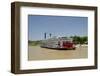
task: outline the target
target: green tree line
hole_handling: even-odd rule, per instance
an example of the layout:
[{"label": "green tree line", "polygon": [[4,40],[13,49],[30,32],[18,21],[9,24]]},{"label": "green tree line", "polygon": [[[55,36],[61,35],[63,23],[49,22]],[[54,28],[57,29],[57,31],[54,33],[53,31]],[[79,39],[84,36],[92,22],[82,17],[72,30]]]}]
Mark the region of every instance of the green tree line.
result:
[{"label": "green tree line", "polygon": [[77,44],[88,44],[88,37],[86,36],[81,36],[83,37],[79,36],[73,36],[69,37],[72,38],[74,43]]},{"label": "green tree line", "polygon": [[28,43],[29,45],[36,46],[41,44],[41,40],[35,41],[30,41],[29,39]]},{"label": "green tree line", "polygon": [[[74,44],[88,44],[88,37],[86,36],[70,36],[71,39],[72,38]],[[42,41],[43,40],[31,41],[29,39],[28,44],[34,46],[41,45]],[[62,37],[66,39],[69,38],[69,37]]]}]

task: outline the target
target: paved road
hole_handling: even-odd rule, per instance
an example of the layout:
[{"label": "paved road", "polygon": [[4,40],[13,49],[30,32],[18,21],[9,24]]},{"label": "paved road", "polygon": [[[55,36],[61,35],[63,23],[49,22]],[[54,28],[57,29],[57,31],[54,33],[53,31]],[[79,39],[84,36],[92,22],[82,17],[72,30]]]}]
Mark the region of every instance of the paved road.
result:
[{"label": "paved road", "polygon": [[31,60],[49,60],[62,59],[73,59],[86,58],[88,57],[88,53],[87,46],[81,46],[76,48],[76,50],[56,50],[52,49],[42,48],[39,46],[29,46],[28,53],[28,59]]}]

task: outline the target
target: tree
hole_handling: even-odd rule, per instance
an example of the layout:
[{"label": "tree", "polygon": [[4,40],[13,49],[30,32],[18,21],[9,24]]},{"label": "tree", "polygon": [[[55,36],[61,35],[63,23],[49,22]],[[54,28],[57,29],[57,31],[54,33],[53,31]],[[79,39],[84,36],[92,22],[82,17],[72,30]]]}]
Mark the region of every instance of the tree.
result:
[{"label": "tree", "polygon": [[72,38],[74,43],[77,44],[81,43],[80,42],[80,37],[75,35],[76,36],[72,36],[69,38]]},{"label": "tree", "polygon": [[86,36],[82,36],[84,37],[76,36],[77,35],[69,37],[72,38],[74,43],[77,44],[84,44],[88,42],[88,37]]}]

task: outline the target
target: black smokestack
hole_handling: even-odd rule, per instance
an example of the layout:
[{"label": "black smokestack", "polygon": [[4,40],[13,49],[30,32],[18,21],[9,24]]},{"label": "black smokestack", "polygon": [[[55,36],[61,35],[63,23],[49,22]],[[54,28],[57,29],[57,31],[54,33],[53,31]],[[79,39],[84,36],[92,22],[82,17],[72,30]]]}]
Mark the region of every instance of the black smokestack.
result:
[{"label": "black smokestack", "polygon": [[50,33],[49,35],[51,39],[52,34]]},{"label": "black smokestack", "polygon": [[46,39],[46,33],[44,33],[44,39]]}]

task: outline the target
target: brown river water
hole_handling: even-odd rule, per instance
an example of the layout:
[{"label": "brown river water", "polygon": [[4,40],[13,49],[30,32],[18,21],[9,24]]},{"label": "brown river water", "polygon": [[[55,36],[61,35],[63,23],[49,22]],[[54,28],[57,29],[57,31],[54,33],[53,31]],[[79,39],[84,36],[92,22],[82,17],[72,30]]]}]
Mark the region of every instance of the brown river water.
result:
[{"label": "brown river water", "polygon": [[28,49],[28,60],[49,60],[62,59],[73,59],[86,58],[88,57],[88,47],[86,46],[80,46],[78,47],[74,50],[58,50],[52,49],[42,48],[39,46],[29,46]]}]

